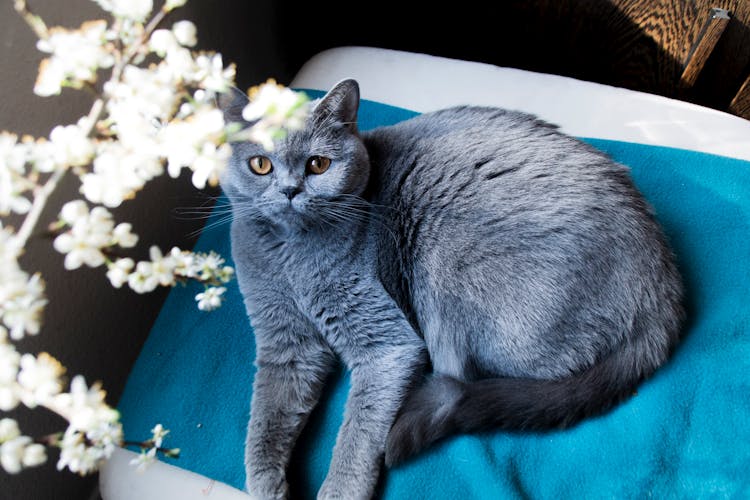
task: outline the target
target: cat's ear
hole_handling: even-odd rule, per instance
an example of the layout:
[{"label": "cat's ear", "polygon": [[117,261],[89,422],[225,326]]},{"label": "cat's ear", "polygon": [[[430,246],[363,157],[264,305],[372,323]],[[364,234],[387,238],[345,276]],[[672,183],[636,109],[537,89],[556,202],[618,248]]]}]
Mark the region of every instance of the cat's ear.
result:
[{"label": "cat's ear", "polygon": [[351,131],[356,133],[357,114],[360,100],[359,86],[355,79],[345,79],[338,83],[326,94],[315,108],[314,113],[322,119],[327,121],[332,120],[335,122],[343,124],[348,127]]},{"label": "cat's ear", "polygon": [[242,111],[249,102],[249,99],[247,95],[236,87],[230,87],[228,91],[217,95],[216,101],[217,107],[223,112],[225,121],[227,123],[246,123],[242,116]]}]

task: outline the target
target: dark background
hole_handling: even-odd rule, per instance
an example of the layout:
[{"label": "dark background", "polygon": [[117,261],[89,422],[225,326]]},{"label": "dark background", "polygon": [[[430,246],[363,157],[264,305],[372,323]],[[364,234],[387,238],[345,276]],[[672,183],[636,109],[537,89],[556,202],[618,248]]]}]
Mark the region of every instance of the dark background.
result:
[{"label": "dark background", "polygon": [[[750,71],[750,2],[741,0],[508,0],[486,8],[478,2],[455,2],[448,10],[427,5],[405,11],[402,3],[377,1],[369,4],[338,1],[292,6],[288,2],[229,0],[193,0],[170,21],[186,16],[198,25],[199,48],[221,51],[225,62],[234,61],[238,67],[238,85],[243,89],[272,77],[287,84],[305,61],[321,50],[336,46],[363,45],[398,49],[557,74],[678,98],[725,110]],[[101,269],[66,272],[62,266],[62,256],[52,250],[50,240],[39,236],[30,243],[22,263],[28,271],[41,271],[46,280],[49,300],[41,335],[21,342],[20,350],[35,353],[47,349],[75,374],[83,373],[88,381],[101,380],[109,391],[108,402],[116,404],[129,371],[167,292],[163,290],[144,296],[111,288]],[[41,55],[34,49],[34,36],[6,1],[0,4],[0,128],[43,137],[56,123],[69,124],[87,112],[90,102],[86,93],[65,91],[61,97],[41,99],[31,93]],[[187,236],[202,224],[200,220],[181,220],[173,209],[207,203],[207,196],[196,191],[187,180],[175,182],[165,178],[151,182],[136,200],[115,211],[116,219],[130,221],[141,238],[135,257],[146,258],[148,245],[191,247],[194,240]],[[55,472],[56,455],[44,466],[12,477],[0,472],[0,499],[97,499],[97,477],[80,478],[67,472]],[[679,79],[691,49],[697,41],[710,7],[724,7],[735,14],[692,89],[680,88]],[[31,0],[30,5],[51,25],[78,26],[83,20],[104,17],[91,0]],[[19,411],[16,415],[25,434],[40,435],[62,429],[62,421],[41,411]],[[69,178],[43,218],[46,222],[54,217],[66,197],[72,196],[78,187]]]}]

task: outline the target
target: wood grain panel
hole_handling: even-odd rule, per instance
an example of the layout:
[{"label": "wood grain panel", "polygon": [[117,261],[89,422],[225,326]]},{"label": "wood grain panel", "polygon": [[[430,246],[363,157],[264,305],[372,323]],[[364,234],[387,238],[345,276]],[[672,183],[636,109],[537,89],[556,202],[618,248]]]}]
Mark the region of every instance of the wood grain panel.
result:
[{"label": "wood grain panel", "polygon": [[[675,97],[727,111],[730,102],[742,83],[750,63],[750,0],[612,0],[642,31],[643,35],[653,39],[659,46],[663,55],[669,55],[673,61],[657,58],[651,68],[658,76],[656,92],[669,97]],[[731,18],[726,24],[721,38],[714,44],[711,50],[701,54],[702,69],[698,74],[691,74],[689,85],[680,85],[682,73],[675,73],[674,61],[688,66],[692,49],[699,46],[705,20],[712,8],[721,8],[730,12]],[[745,111],[739,115],[750,119],[750,115]]]},{"label": "wood grain panel", "polygon": [[731,102],[729,106],[729,111],[739,116],[743,116],[750,119],[750,74],[748,76]]},{"label": "wood grain panel", "polygon": [[693,46],[688,55],[684,70],[680,78],[679,86],[683,88],[689,88],[693,87],[724,32],[730,20],[729,12],[723,9],[713,8],[709,11],[709,16],[704,24],[696,42]]}]

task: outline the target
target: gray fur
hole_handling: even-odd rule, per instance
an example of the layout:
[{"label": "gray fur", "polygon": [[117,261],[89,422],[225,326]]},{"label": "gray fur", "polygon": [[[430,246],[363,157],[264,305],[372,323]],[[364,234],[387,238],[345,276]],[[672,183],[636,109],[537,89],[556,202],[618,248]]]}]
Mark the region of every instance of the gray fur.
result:
[{"label": "gray fur", "polygon": [[[677,339],[682,316],[680,279],[660,230],[622,165],[529,115],[492,108],[458,107],[424,115],[360,135],[355,127],[359,87],[349,79],[337,85],[316,107],[305,128],[280,141],[272,154],[250,143],[235,143],[231,165],[221,182],[233,205],[232,248],[240,286],[256,334],[257,366],[246,449],[247,489],[258,498],[286,498],[285,471],[294,442],[318,398],[325,378],[337,356],[351,369],[351,388],[329,471],[318,498],[371,498],[384,456],[393,464],[448,433],[489,427],[538,428],[569,424],[614,405],[665,361]],[[313,154],[332,158],[331,168],[322,175],[305,175],[305,160]],[[267,155],[275,170],[265,177],[252,174],[245,163],[252,155]],[[233,103],[224,105],[228,116],[236,116],[246,98],[237,95]],[[413,390],[416,380],[424,373],[429,359],[435,375]],[[290,201],[281,191],[291,186],[302,191]]]}]

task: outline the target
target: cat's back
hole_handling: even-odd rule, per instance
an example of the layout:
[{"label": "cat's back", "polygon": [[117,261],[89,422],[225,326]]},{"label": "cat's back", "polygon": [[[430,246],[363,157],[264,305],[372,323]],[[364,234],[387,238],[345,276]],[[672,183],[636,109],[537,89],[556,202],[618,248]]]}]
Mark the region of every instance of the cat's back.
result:
[{"label": "cat's back", "polygon": [[626,169],[590,146],[560,132],[556,127],[527,114],[495,108],[479,107],[458,107],[425,114],[395,125],[374,130],[364,135],[372,166],[371,188],[375,201],[401,212],[405,224],[419,223],[422,234],[428,236],[427,225],[437,231],[451,233],[457,228],[479,238],[488,230],[495,235],[503,229],[549,232],[588,231],[603,221],[631,220],[642,221],[648,219],[648,208],[634,187]]},{"label": "cat's back", "polygon": [[608,159],[604,154],[577,140],[560,132],[557,127],[528,114],[496,108],[464,106],[427,113],[392,126],[376,129],[363,135],[370,157],[375,185],[381,199],[396,202],[418,198],[422,201],[441,199],[482,201],[494,205],[502,199],[506,202],[539,192],[566,198],[574,194],[580,195],[589,190],[615,189],[630,185],[626,169]]}]

